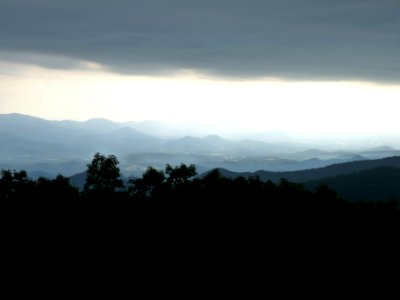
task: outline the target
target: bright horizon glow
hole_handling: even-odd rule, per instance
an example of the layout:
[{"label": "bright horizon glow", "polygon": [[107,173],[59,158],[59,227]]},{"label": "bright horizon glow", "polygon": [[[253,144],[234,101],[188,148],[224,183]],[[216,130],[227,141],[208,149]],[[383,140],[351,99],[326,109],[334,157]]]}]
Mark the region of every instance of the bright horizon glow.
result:
[{"label": "bright horizon glow", "polygon": [[88,62],[82,62],[82,70],[56,70],[21,64],[5,62],[0,62],[0,113],[21,113],[53,120],[62,120],[67,119],[81,121],[93,118],[105,118],[115,121],[128,121],[159,120],[182,124],[197,123],[216,132],[244,132],[281,131],[308,137],[327,137],[337,135],[362,136],[399,133],[398,128],[400,105],[400,85],[387,85],[364,82],[331,82],[289,81],[271,78],[252,80],[233,80],[209,77],[193,72],[184,72],[171,76],[132,76],[115,74],[106,71],[99,65]]}]

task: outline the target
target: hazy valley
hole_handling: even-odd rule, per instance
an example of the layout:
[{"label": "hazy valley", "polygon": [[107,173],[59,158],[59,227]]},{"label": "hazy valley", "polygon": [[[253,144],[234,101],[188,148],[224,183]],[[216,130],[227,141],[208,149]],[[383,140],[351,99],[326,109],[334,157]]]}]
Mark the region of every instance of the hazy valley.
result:
[{"label": "hazy valley", "polygon": [[[229,140],[216,135],[199,136],[179,135],[179,128],[160,122],[153,121],[121,123],[114,122],[104,119],[94,119],[84,122],[62,121],[51,121],[19,114],[2,114],[0,118],[0,169],[26,169],[32,178],[40,176],[54,177],[58,173],[70,176],[84,171],[93,154],[97,152],[116,155],[119,159],[122,173],[126,176],[139,175],[149,166],[163,168],[167,163],[177,165],[182,163],[195,165],[199,174],[214,168],[221,168],[236,172],[254,172],[260,170],[280,172],[319,168],[338,163],[360,160],[376,159],[400,155],[400,150],[387,146],[359,149],[325,150],[317,149],[317,145],[302,142],[284,141],[277,143],[245,139]],[[167,131],[176,137],[166,138]],[[277,139],[274,135],[270,140]],[[269,139],[266,134],[263,139]],[[320,147],[327,148],[326,144]]]}]

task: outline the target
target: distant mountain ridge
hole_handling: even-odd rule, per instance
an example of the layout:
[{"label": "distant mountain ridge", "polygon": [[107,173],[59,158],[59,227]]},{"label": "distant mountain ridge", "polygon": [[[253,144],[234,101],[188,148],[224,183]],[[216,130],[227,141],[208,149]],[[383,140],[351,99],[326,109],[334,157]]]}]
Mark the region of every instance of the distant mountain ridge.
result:
[{"label": "distant mountain ridge", "polygon": [[390,148],[368,149],[363,152],[339,151],[330,152],[317,149],[305,150],[303,145],[283,143],[279,144],[246,139],[242,140],[229,140],[217,135],[207,135],[203,137],[197,137],[186,135],[176,136],[177,132],[184,132],[183,127],[169,134],[175,138],[163,138],[148,133],[161,133],[168,137],[168,131],[170,127],[160,128],[164,123],[155,121],[133,122],[115,122],[104,119],[93,119],[83,122],[67,121],[51,121],[19,114],[0,114],[0,168],[25,169],[30,172],[56,175],[58,173],[70,175],[72,171],[76,173],[83,172],[95,152],[100,152],[104,154],[113,154],[119,157],[121,169],[125,174],[140,174],[148,166],[163,168],[167,163],[176,164],[184,163],[195,164],[199,171],[204,171],[217,167],[237,171],[254,171],[262,169],[272,171],[290,171],[323,167],[331,164],[349,161],[400,155],[398,150]]}]

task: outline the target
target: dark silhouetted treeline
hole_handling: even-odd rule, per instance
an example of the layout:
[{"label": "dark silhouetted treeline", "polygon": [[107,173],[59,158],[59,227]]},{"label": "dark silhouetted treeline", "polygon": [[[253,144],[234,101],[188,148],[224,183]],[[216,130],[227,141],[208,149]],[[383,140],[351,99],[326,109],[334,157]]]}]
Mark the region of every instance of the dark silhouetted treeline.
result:
[{"label": "dark silhouetted treeline", "polygon": [[165,170],[159,170],[149,167],[140,178],[130,178],[126,185],[121,181],[117,158],[112,155],[106,156],[96,153],[91,163],[87,165],[87,175],[85,187],[81,192],[69,184],[69,179],[60,175],[52,180],[41,178],[34,180],[29,179],[25,171],[2,170],[0,180],[0,193],[3,215],[10,220],[21,220],[33,223],[39,222],[45,227],[57,224],[64,228],[93,224],[106,224],[126,229],[135,224],[146,228],[161,224],[160,229],[171,225],[181,229],[190,226],[198,228],[217,226],[234,233],[251,227],[256,230],[267,229],[291,228],[296,231],[306,225],[307,230],[317,230],[320,226],[341,227],[351,221],[358,220],[369,226],[381,225],[393,226],[399,219],[398,203],[392,198],[386,201],[353,203],[341,198],[332,190],[322,185],[314,191],[307,190],[301,185],[282,179],[279,183],[265,182],[256,177],[252,178],[239,177],[234,179],[224,177],[215,169],[202,178],[196,178],[196,168],[192,165],[166,166]]}]

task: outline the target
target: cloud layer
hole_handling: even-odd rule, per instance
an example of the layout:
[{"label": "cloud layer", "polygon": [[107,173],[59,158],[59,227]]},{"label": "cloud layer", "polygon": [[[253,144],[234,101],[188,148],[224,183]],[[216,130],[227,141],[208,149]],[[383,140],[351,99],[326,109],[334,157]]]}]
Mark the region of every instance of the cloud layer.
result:
[{"label": "cloud layer", "polygon": [[0,60],[23,60],[48,67],[59,68],[76,67],[72,61],[88,61],[98,63],[115,72],[134,74],[150,74],[167,73],[182,70],[193,70],[225,77],[251,78],[256,77],[275,77],[310,80],[369,80],[381,82],[400,82],[400,20],[399,16],[400,4],[399,0],[341,0],[329,1],[307,0],[206,0],[198,1],[176,0],[71,0],[65,1],[43,0],[1,0],[0,5]]}]

